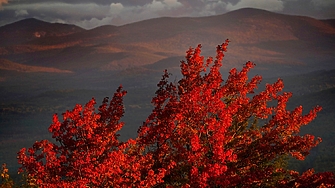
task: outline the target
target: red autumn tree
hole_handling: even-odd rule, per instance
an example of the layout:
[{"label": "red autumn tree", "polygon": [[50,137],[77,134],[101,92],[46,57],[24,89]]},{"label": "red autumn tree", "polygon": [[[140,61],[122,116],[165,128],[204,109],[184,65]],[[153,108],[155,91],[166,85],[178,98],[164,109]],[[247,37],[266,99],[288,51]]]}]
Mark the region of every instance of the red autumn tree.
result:
[{"label": "red autumn tree", "polygon": [[275,186],[288,187],[312,185],[329,187],[335,185],[334,176],[331,172],[316,174],[311,170],[300,175],[294,171],[286,169],[282,162],[290,155],[302,161],[312,148],[322,140],[311,135],[299,135],[300,128],[314,119],[321,108],[317,106],[304,116],[301,105],[290,112],[285,108],[291,93],[282,92],[283,83],[280,79],[273,84],[267,85],[265,90],[255,95],[255,90],[261,81],[260,75],[249,79],[247,74],[251,68],[255,66],[252,62],[247,62],[240,72],[235,69],[230,70],[228,79],[224,81],[219,70],[229,41],[227,39],[223,44],[218,46],[215,60],[201,56],[201,46],[187,51],[186,60],[181,62],[181,72],[183,76],[178,83],[168,82],[169,74],[165,71],[152,102],[155,108],[139,129],[137,138],[123,143],[117,140],[117,132],[123,125],[119,121],[123,114],[122,96],[126,93],[119,87],[110,103],[105,99],[96,114],[94,107],[95,103],[93,99],[83,108],[78,104],[74,109],[63,114],[63,123],[59,122],[56,115],[49,130],[59,143],[58,145],[45,141],[37,142],[26,152],[24,148],[19,152],[18,159],[22,166],[21,171],[26,171],[36,184],[42,187],[62,186],[95,187],[210,187],[271,187]]},{"label": "red autumn tree", "polygon": [[120,86],[110,102],[106,97],[96,113],[94,106],[96,101],[93,98],[83,107],[77,104],[72,111],[68,111],[63,114],[63,122],[59,121],[57,114],[54,115],[52,124],[50,125],[49,130],[58,143],[56,144],[43,140],[35,143],[32,148],[27,149],[23,148],[18,154],[18,159],[22,167],[19,172],[26,171],[30,185],[36,185],[40,187],[128,187],[134,186],[139,187],[144,187],[153,185],[151,181],[158,182],[162,179],[163,173],[146,175],[150,180],[142,179],[141,171],[149,170],[151,165],[146,165],[150,160],[148,155],[144,156],[132,155],[132,151],[134,146],[134,141],[130,140],[125,143],[119,142],[117,132],[122,128],[123,124],[120,120],[124,113],[123,102],[123,97],[126,93]]}]

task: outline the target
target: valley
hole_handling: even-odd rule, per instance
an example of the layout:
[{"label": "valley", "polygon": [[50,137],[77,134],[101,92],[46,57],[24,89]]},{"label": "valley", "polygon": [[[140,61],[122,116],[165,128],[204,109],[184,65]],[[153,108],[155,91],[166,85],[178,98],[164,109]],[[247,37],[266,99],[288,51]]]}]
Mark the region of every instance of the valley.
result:
[{"label": "valley", "polygon": [[303,135],[307,133],[322,137],[323,141],[304,162],[291,161],[290,166],[300,171],[313,166],[317,171],[335,171],[334,145],[335,125],[335,28],[332,20],[318,20],[307,17],[284,15],[256,9],[242,9],[222,15],[196,18],[157,18],[120,26],[107,25],[88,30],[72,25],[49,23],[34,19],[23,20],[0,28],[0,163],[6,162],[11,172],[16,175],[16,153],[23,147],[29,147],[37,140],[52,138],[47,129],[54,113],[60,114],[73,108],[75,104],[84,104],[94,97],[99,105],[104,97],[111,97],[118,86],[122,85],[128,92],[124,99],[125,106],[124,127],[121,131],[121,140],[136,137],[136,131],[152,110],[151,99],[154,95],[164,69],[172,73],[170,81],[174,82],[180,78],[180,61],[184,59],[185,51],[190,47],[202,44],[204,57],[212,56],[216,46],[227,38],[231,40],[224,58],[224,64],[221,71],[225,80],[229,70],[234,67],[240,69],[246,61],[254,61],[257,66],[251,72],[250,76],[258,74],[264,77],[260,90],[267,83],[272,83],[279,77],[284,80],[285,90],[294,92],[289,108],[302,105],[306,111],[319,104],[324,108],[316,119],[302,130]]}]

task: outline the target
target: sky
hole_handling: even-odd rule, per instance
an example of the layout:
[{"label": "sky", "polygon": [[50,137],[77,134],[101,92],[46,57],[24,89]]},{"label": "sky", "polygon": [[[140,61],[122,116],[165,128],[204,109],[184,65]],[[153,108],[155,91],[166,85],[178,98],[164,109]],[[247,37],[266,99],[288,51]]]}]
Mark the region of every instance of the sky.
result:
[{"label": "sky", "polygon": [[217,15],[242,8],[257,8],[279,13],[287,14],[308,16],[319,19],[335,19],[335,0],[0,0],[0,26],[27,18],[35,18],[50,22],[56,22],[61,23],[74,24],[84,28],[89,29],[103,25],[122,25],[153,18],[162,17],[197,17]]}]

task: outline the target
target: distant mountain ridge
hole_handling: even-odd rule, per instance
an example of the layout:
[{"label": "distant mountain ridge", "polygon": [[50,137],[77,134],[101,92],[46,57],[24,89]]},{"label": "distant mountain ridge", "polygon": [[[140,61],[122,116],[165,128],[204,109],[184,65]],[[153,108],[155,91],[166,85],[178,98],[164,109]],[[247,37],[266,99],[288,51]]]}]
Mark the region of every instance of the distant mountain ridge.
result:
[{"label": "distant mountain ridge", "polygon": [[17,22],[0,27],[0,35],[1,41],[0,46],[5,46],[25,43],[35,39],[40,38],[52,36],[57,36],[55,37],[64,36],[83,31],[85,30],[75,25],[62,24],[58,23],[50,23],[46,22],[33,18],[29,18],[27,19],[21,20]]},{"label": "distant mountain ridge", "polygon": [[[293,67],[299,65],[304,65],[306,69],[315,66],[315,61],[319,62],[316,66],[335,65],[331,63],[335,58],[335,33],[334,20],[319,20],[302,16],[285,15],[257,9],[246,8],[220,15],[195,18],[191,17],[175,18],[164,17],[147,20],[121,26],[107,25],[88,30],[72,25],[45,22],[34,19],[24,20],[0,27],[0,58],[24,65],[50,67],[65,70],[77,71],[82,70],[95,70],[99,71],[114,70],[121,70],[138,67],[146,69],[153,67],[158,71],[170,66],[161,62],[165,59],[183,56],[185,51],[191,46],[195,46],[200,43],[204,46],[203,50],[205,55],[216,55],[211,53],[216,46],[228,38],[232,41],[226,59],[225,67],[229,68],[249,60],[262,65],[267,69],[270,65],[280,66],[284,65]],[[159,66],[146,66],[158,62]]]},{"label": "distant mountain ridge", "polygon": [[7,60],[1,59],[0,60],[0,69],[3,70],[15,71],[22,72],[42,72],[59,73],[71,73],[71,71],[61,70],[54,68],[43,67],[33,66],[29,66],[16,63]]}]

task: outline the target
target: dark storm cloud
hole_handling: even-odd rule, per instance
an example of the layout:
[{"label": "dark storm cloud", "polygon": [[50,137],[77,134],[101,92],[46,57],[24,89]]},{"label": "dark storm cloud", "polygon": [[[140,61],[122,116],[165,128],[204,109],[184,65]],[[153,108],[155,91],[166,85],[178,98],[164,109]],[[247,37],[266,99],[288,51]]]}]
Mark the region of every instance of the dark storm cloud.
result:
[{"label": "dark storm cloud", "polygon": [[263,9],[276,12],[288,14],[304,15],[319,18],[335,18],[335,0],[243,0],[93,0],[4,0],[0,0],[0,25],[10,22],[29,17],[33,17],[51,22],[57,22],[75,24],[86,28],[90,28],[107,24],[119,25],[157,17],[168,16],[174,17],[187,16],[207,16],[221,14],[230,11],[248,7]]}]

